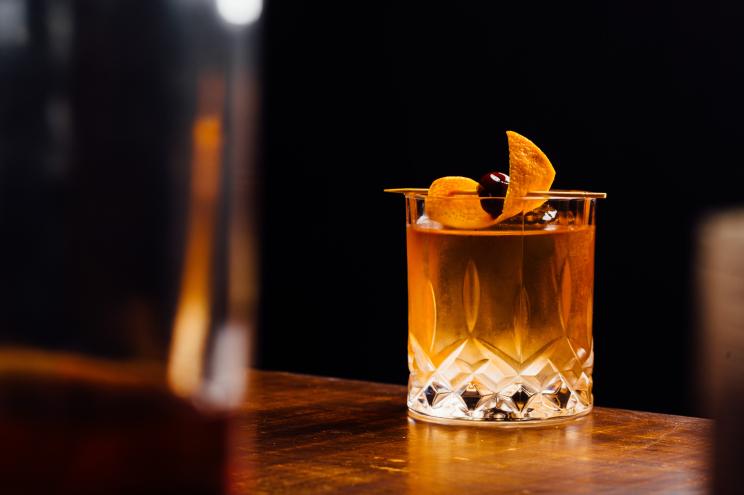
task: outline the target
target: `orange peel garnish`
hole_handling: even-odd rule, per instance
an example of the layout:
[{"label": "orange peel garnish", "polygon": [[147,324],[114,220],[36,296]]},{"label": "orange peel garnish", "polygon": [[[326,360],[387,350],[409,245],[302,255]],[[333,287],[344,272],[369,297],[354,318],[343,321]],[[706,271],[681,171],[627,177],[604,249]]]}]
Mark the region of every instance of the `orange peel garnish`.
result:
[{"label": "orange peel garnish", "polygon": [[481,208],[479,196],[477,196],[478,182],[467,177],[450,176],[437,179],[430,185],[425,201],[425,212],[429,218],[446,226],[461,229],[476,229],[485,228],[494,223],[492,217]]},{"label": "orange peel garnish", "polygon": [[536,209],[544,203],[546,199],[523,199],[532,191],[549,191],[555,177],[555,170],[547,157],[532,141],[514,131],[507,131],[509,150],[509,172],[510,180],[501,214],[495,219],[482,209],[480,199],[477,193],[479,185],[477,181],[466,177],[454,176],[443,177],[434,181],[429,188],[425,203],[425,211],[429,218],[445,226],[460,229],[480,229],[492,226],[517,215]]},{"label": "orange peel garnish", "polygon": [[495,224],[519,214],[536,209],[544,203],[544,199],[530,200],[522,199],[531,191],[549,191],[555,177],[555,170],[546,155],[531,141],[525,137],[513,131],[507,131],[509,151],[509,173],[510,181],[507,191],[502,212],[492,223]]}]

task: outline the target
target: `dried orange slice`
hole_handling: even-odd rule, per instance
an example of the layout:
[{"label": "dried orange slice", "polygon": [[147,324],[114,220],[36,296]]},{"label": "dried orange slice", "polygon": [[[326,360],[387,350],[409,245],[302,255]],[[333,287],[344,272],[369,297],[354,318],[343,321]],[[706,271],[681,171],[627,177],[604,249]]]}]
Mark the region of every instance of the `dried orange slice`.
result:
[{"label": "dried orange slice", "polygon": [[477,194],[478,182],[467,177],[450,176],[437,179],[430,185],[425,202],[425,212],[430,219],[452,228],[469,229],[477,229],[487,227],[493,223],[492,217],[481,208],[480,199]]},{"label": "dried orange slice", "polygon": [[513,131],[507,131],[509,151],[509,172],[510,180],[502,212],[493,223],[497,223],[524,212],[528,212],[542,205],[546,201],[541,199],[533,200],[527,200],[521,199],[531,191],[549,191],[555,177],[555,171],[546,155],[531,141],[525,137]]}]

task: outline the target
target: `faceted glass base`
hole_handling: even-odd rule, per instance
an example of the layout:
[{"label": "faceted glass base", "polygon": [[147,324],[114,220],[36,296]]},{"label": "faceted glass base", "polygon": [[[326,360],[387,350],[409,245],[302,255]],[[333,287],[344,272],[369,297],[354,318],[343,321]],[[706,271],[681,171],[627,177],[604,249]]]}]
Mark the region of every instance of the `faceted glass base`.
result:
[{"label": "faceted glass base", "polygon": [[456,387],[451,386],[450,381],[442,377],[430,376],[426,383],[420,383],[413,374],[409,381],[408,406],[412,417],[427,421],[464,424],[471,423],[519,424],[544,423],[549,420],[564,419],[585,415],[591,410],[593,402],[591,368],[579,371],[578,376],[569,371],[534,376],[523,376],[510,380],[499,380],[509,382],[500,387],[490,388],[483,384],[488,380],[477,380],[461,383]]}]

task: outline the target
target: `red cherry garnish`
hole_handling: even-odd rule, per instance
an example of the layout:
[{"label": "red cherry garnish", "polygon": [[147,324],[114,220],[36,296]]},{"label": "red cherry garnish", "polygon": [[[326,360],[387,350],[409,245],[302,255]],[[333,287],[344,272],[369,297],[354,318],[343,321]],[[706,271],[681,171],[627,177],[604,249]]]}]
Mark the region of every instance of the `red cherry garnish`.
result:
[{"label": "red cherry garnish", "polygon": [[[478,188],[478,195],[482,198],[505,198],[509,183],[509,176],[503,173],[494,171],[486,174],[481,177]],[[485,199],[481,201],[481,208],[495,218],[500,215],[503,209],[503,199]]]}]

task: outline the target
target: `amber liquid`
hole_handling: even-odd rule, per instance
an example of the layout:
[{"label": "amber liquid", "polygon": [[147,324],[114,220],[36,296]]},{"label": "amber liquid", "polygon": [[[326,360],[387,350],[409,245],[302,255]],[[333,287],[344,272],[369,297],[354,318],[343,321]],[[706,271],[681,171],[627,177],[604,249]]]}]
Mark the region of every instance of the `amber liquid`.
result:
[{"label": "amber liquid", "polygon": [[575,415],[589,410],[591,406],[592,336],[592,308],[594,265],[594,226],[553,226],[543,230],[499,231],[455,231],[409,226],[407,232],[409,300],[409,407],[416,412],[441,418],[517,421]]},{"label": "amber liquid", "polygon": [[66,359],[50,363],[43,358],[34,360],[26,369],[0,369],[0,464],[1,492],[7,494],[168,494],[172,493],[225,494],[227,449],[227,417],[223,414],[207,413],[176,397],[155,382],[123,374],[119,377],[110,365],[103,366]]}]

